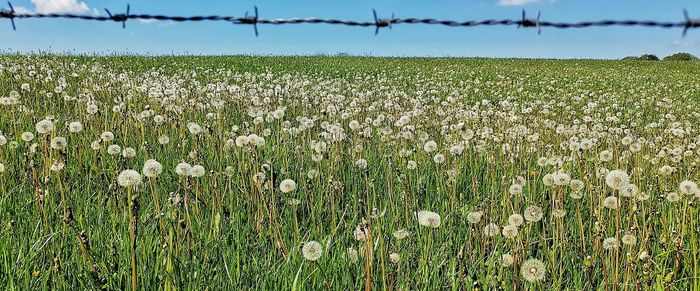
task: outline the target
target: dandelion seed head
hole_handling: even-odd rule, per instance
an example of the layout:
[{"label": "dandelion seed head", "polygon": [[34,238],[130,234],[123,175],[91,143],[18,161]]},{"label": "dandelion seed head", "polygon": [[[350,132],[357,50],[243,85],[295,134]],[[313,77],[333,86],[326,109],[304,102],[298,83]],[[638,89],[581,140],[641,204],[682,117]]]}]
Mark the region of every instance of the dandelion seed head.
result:
[{"label": "dandelion seed head", "polygon": [[304,244],[302,248],[302,252],[303,256],[306,260],[312,261],[316,261],[317,260],[322,256],[323,248],[321,244],[315,241],[309,241]]}]

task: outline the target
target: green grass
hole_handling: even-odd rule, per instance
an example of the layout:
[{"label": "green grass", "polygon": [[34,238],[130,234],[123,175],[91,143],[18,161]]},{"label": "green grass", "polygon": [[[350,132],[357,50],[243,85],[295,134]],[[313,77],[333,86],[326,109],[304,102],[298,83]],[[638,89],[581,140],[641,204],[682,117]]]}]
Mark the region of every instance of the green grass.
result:
[{"label": "green grass", "polygon": [[[658,62],[332,57],[132,57],[44,56],[0,55],[0,95],[8,105],[0,105],[0,133],[8,141],[0,146],[0,223],[0,285],[6,290],[95,289],[131,289],[133,277],[139,289],[200,290],[239,289],[281,290],[356,289],[438,290],[546,289],[559,290],[700,290],[697,188],[684,195],[681,181],[699,181],[700,84],[698,63]],[[163,173],[134,187],[120,187],[116,178],[125,169],[140,171],[149,158],[163,165]],[[500,235],[510,216],[534,205],[543,209],[542,219],[519,225],[514,239]],[[608,170],[622,169],[640,192],[629,198],[605,184]],[[533,258],[544,263],[545,277],[530,284],[520,270],[525,260]],[[174,167],[182,161],[205,168],[203,177],[178,177]],[[304,260],[301,247],[308,241],[320,242],[324,251],[317,261]],[[421,226],[414,212],[429,210],[441,217],[439,228]],[[570,185],[546,185],[543,180],[564,175],[584,183],[579,192]],[[605,250],[603,240],[633,234],[638,242]],[[235,139],[252,134],[264,137],[264,144],[239,147]],[[135,157],[108,154],[107,147],[114,144],[135,149]],[[45,135],[37,132],[36,123],[49,118],[56,128]],[[297,188],[285,193],[279,187],[283,179],[295,180]],[[612,195],[621,201],[617,210],[604,207],[604,200]],[[49,145],[54,137],[66,137],[67,147],[56,149]],[[508,193],[516,178],[521,177],[522,193]],[[485,235],[489,222],[500,226],[496,236]],[[436,141],[437,149],[429,153],[423,149],[428,140]],[[78,121],[84,129],[70,133],[67,124]],[[501,265],[502,254],[513,255],[513,265]],[[195,135],[187,127],[191,121],[204,129]],[[393,234],[403,228],[412,234],[399,240]],[[613,160],[601,161],[600,152],[611,151]],[[115,134],[111,142],[100,138],[105,130]],[[34,140],[22,141],[22,132],[33,132]],[[474,212],[482,213],[479,222],[467,221]],[[659,174],[663,165],[674,169],[666,175]],[[357,251],[357,261],[348,254],[348,247]],[[88,105],[97,105],[98,113],[88,113]],[[57,162],[65,165],[58,171],[50,170]],[[167,144],[158,143],[161,136],[170,138]],[[449,150],[454,146],[463,150],[456,155]],[[356,240],[355,233],[364,234],[365,240]],[[401,258],[392,263],[392,252]]]}]

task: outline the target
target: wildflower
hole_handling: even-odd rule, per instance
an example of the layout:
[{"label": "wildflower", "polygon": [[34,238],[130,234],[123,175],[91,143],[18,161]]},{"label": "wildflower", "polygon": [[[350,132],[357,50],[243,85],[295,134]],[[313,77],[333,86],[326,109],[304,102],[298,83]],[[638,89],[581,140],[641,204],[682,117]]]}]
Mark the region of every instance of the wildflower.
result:
[{"label": "wildflower", "polygon": [[600,161],[604,162],[608,162],[612,160],[613,158],[613,153],[607,150],[603,150],[605,151],[600,152],[599,157]]},{"label": "wildflower", "polygon": [[432,140],[430,140],[425,143],[423,148],[425,152],[429,153],[433,152],[438,149],[436,148],[438,147],[436,142]]},{"label": "wildflower", "polygon": [[306,260],[312,261],[316,261],[317,260],[321,257],[322,253],[322,245],[319,243],[315,241],[309,241],[304,244],[302,248],[302,252],[303,256]]},{"label": "wildflower", "polygon": [[582,191],[585,186],[584,182],[580,180],[576,179],[572,179],[569,184],[569,186],[574,192],[578,192]]},{"label": "wildflower", "polygon": [[637,242],[637,237],[633,235],[629,234],[627,234],[622,237],[622,243],[626,245],[630,245],[631,246],[636,244]]},{"label": "wildflower", "polygon": [[50,170],[54,172],[58,172],[60,171],[64,168],[65,164],[61,162],[55,162],[51,165]]},{"label": "wildflower", "polygon": [[297,187],[297,185],[295,181],[291,179],[286,179],[281,182],[280,183],[279,187],[282,192],[284,193],[288,193],[295,190]]},{"label": "wildflower", "polygon": [[541,220],[543,216],[543,212],[541,208],[537,206],[532,205],[527,207],[524,212],[524,217],[526,221],[531,222],[536,222]]},{"label": "wildflower", "polygon": [[51,148],[55,149],[60,150],[65,148],[67,144],[66,138],[64,137],[56,137],[52,139],[50,143]]},{"label": "wildflower", "polygon": [[21,135],[21,139],[26,142],[31,142],[34,138],[35,137],[33,133],[31,132],[23,132]]},{"label": "wildflower", "polygon": [[36,124],[36,129],[37,133],[42,134],[46,134],[54,130],[54,124],[51,120],[45,119],[40,121]]},{"label": "wildflower", "polygon": [[606,238],[603,242],[603,245],[602,245],[605,250],[612,250],[618,248],[618,243],[617,238],[613,237],[608,237],[610,238]]},{"label": "wildflower", "polygon": [[125,147],[122,152],[122,156],[126,158],[132,158],[136,156],[136,150],[130,147]]},{"label": "wildflower", "polygon": [[168,136],[166,135],[161,135],[158,139],[159,144],[163,145],[168,144],[170,140]]},{"label": "wildflower", "polygon": [[190,172],[190,176],[196,178],[198,178],[204,176],[206,172],[203,166],[199,165],[195,165],[191,167]]},{"label": "wildflower", "polygon": [[153,159],[148,159],[144,164],[142,171],[143,175],[149,178],[155,178],[159,176],[162,173],[163,169],[162,165],[160,163]]},{"label": "wildflower", "polygon": [[627,173],[621,170],[613,170],[609,172],[608,173],[605,180],[606,184],[611,188],[615,190],[620,190],[627,186],[628,185],[630,181],[629,177]]},{"label": "wildflower", "polygon": [[609,196],[605,198],[603,202],[603,206],[609,209],[617,209],[619,206],[619,202],[617,198],[613,196]]},{"label": "wildflower", "polygon": [[107,147],[107,153],[111,155],[116,155],[120,153],[121,152],[121,148],[119,145],[113,144]]},{"label": "wildflower", "polygon": [[192,170],[192,166],[190,164],[183,162],[180,163],[175,166],[175,171],[177,175],[182,176],[190,176]]},{"label": "wildflower", "polygon": [[680,192],[685,195],[693,195],[698,193],[699,191],[697,184],[695,182],[687,180],[685,180],[680,183],[679,189],[680,187]]},{"label": "wildflower", "polygon": [[363,224],[359,224],[355,229],[353,233],[354,238],[358,241],[365,241],[368,235],[368,231]]},{"label": "wildflower", "polygon": [[500,260],[499,260],[501,265],[504,267],[510,267],[514,263],[514,259],[512,255],[505,253],[507,254],[502,254]]},{"label": "wildflower", "polygon": [[106,142],[110,142],[110,141],[114,140],[115,137],[113,133],[108,131],[104,131],[100,136],[102,140],[102,141]]},{"label": "wildflower", "polygon": [[349,247],[346,251],[347,255],[348,258],[351,262],[356,263],[359,261],[358,251],[354,248],[353,247]]},{"label": "wildflower", "polygon": [[518,236],[518,230],[517,226],[510,224],[511,225],[504,226],[502,230],[502,235],[507,238],[512,239]]},{"label": "wildflower", "polygon": [[191,134],[196,135],[200,134],[203,130],[199,125],[193,122],[188,122],[187,126],[188,130]]},{"label": "wildflower", "polygon": [[508,222],[512,225],[518,227],[523,224],[524,220],[523,216],[519,214],[515,213],[516,214],[511,214],[508,218]]},{"label": "wildflower", "polygon": [[677,192],[671,192],[666,195],[666,200],[670,202],[670,203],[674,203],[680,201],[681,197]]},{"label": "wildflower", "polygon": [[357,161],[356,159],[355,166],[358,167],[360,169],[365,169],[367,166],[367,161],[364,159],[358,159]]},{"label": "wildflower", "polygon": [[527,282],[534,283],[543,280],[546,272],[544,264],[540,260],[536,259],[528,259],[522,264],[521,269],[521,275]]},{"label": "wildflower", "polygon": [[484,231],[485,235],[489,237],[497,236],[498,235],[500,231],[500,227],[496,224],[494,223],[490,223],[485,226]]},{"label": "wildflower", "polygon": [[637,186],[633,184],[626,184],[628,185],[622,187],[622,189],[620,189],[620,192],[621,196],[628,197],[633,198],[631,197],[635,197],[638,194],[639,190]]},{"label": "wildflower", "polygon": [[407,162],[407,169],[412,170],[416,169],[417,167],[417,163],[415,161],[411,160]]},{"label": "wildflower", "polygon": [[467,214],[467,221],[470,223],[474,224],[478,223],[481,219],[482,215],[482,212],[478,211],[474,211]]},{"label": "wildflower", "polygon": [[133,170],[124,170],[118,175],[117,180],[118,184],[123,187],[131,187],[139,185],[141,182],[141,176],[137,171]]},{"label": "wildflower", "polygon": [[523,189],[522,185],[518,184],[514,184],[509,187],[509,193],[512,195],[517,195],[522,194]]},{"label": "wildflower", "polygon": [[405,229],[401,229],[393,232],[393,236],[398,240],[400,240],[409,237],[411,234],[411,232]]},{"label": "wildflower", "polygon": [[420,225],[423,226],[433,228],[437,228],[440,226],[441,222],[441,217],[437,213],[425,210],[421,210],[416,213],[416,217]]},{"label": "wildflower", "polygon": [[76,121],[77,122],[71,122],[68,126],[68,128],[69,132],[73,133],[77,133],[83,130],[83,127],[81,123]]},{"label": "wildflower", "polygon": [[433,157],[433,161],[438,164],[445,162],[445,156],[442,154],[438,153]]},{"label": "wildflower", "polygon": [[392,253],[388,256],[390,257],[390,261],[394,264],[398,264],[400,261],[401,260],[401,256],[397,253]]}]

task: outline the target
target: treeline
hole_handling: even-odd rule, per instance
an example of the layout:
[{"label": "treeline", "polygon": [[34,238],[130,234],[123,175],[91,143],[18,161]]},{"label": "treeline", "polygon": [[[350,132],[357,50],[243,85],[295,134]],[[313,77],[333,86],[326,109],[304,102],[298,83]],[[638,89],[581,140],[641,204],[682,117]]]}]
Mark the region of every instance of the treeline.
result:
[{"label": "treeline", "polygon": [[[689,53],[676,53],[663,58],[664,61],[698,61],[697,57]],[[624,60],[630,60],[653,61],[660,61],[660,58],[653,54],[644,54],[638,57],[636,56],[629,56],[622,59]]]}]

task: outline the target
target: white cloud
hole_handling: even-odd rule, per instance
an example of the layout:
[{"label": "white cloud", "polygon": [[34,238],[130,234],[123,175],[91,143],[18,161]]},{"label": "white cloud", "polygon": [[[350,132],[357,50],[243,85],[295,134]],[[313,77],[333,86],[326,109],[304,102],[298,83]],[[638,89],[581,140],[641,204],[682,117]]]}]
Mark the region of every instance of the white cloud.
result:
[{"label": "white cloud", "polygon": [[143,24],[151,24],[157,22],[157,20],[155,19],[138,19],[139,22]]},{"label": "white cloud", "polygon": [[520,6],[535,3],[544,2],[544,0],[499,0],[498,3],[498,5],[503,6]]},{"label": "white cloud", "polygon": [[677,40],[673,42],[673,45],[676,46],[686,48],[690,47],[694,47],[698,45],[698,42],[693,40],[689,40],[683,39],[685,40]]},{"label": "white cloud", "polygon": [[35,12],[30,9],[28,9],[24,7],[19,6],[15,6],[17,7],[14,7],[15,12],[19,14],[31,14]]},{"label": "white cloud", "polygon": [[31,2],[35,7],[35,11],[38,13],[63,13],[98,14],[98,12],[95,8],[91,8],[84,2],[80,2],[76,0],[31,0]]}]

